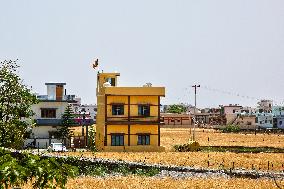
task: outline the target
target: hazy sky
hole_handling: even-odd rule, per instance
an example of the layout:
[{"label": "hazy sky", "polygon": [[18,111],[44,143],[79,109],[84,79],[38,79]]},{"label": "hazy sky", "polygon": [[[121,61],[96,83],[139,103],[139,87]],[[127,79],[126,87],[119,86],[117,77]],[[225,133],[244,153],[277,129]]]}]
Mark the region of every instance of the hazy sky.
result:
[{"label": "hazy sky", "polygon": [[18,59],[21,66],[21,74],[26,84],[32,86],[35,91],[42,94],[46,93],[44,82],[67,82],[67,92],[82,97],[83,103],[96,103],[95,89],[96,85],[96,72],[90,68],[92,60],[96,58],[100,59],[100,68],[106,72],[117,71],[121,73],[119,84],[123,86],[140,86],[149,81],[155,86],[166,86],[166,97],[162,100],[164,104],[184,102],[194,104],[194,95],[191,85],[196,83],[202,86],[198,91],[198,104],[202,107],[223,104],[236,103],[255,106],[257,98],[267,98],[283,102],[284,94],[284,0],[278,0],[139,0],[88,1],[56,0],[43,1],[35,0],[26,1],[12,0],[6,1],[0,0],[1,11],[0,22],[0,59]]}]

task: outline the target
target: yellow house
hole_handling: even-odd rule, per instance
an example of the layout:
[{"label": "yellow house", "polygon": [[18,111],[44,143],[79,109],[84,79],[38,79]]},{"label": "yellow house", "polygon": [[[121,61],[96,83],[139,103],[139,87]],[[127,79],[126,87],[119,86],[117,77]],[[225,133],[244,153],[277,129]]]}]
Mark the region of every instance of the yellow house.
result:
[{"label": "yellow house", "polygon": [[96,146],[99,151],[164,151],[164,147],[160,147],[160,125],[162,124],[160,114],[160,98],[165,96],[165,87],[153,87],[149,84],[142,87],[117,87],[117,79],[120,74],[118,73],[98,73],[97,78],[97,103],[98,109],[97,113],[96,134]]}]

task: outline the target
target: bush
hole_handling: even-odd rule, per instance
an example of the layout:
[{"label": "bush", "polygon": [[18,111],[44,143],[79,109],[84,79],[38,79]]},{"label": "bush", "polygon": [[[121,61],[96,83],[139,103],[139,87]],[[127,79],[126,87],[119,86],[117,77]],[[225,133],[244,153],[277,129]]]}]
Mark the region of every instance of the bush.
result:
[{"label": "bush", "polygon": [[233,132],[234,133],[240,132],[240,130],[239,126],[235,125],[227,125],[223,130],[222,128],[222,132],[227,133]]},{"label": "bush", "polygon": [[19,186],[25,183],[29,182],[33,182],[33,188],[55,188],[57,187],[64,188],[67,182],[68,177],[72,177],[76,176],[78,172],[77,168],[68,164],[62,164],[58,162],[55,158],[50,158],[42,157],[35,155],[16,152],[11,152],[0,148],[0,189],[6,188],[10,188],[15,186]]},{"label": "bush", "polygon": [[198,142],[194,141],[195,142],[191,142],[187,144],[179,145],[174,145],[174,147],[173,147],[175,151],[180,152],[187,152],[194,151],[198,151],[200,150],[200,146]]}]

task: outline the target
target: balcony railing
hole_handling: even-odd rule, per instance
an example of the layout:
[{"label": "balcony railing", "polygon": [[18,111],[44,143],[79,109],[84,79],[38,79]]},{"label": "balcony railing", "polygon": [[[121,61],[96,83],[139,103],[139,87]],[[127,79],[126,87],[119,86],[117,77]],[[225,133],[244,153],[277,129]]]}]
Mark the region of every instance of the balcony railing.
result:
[{"label": "balcony railing", "polygon": [[[38,95],[37,98],[38,100],[49,101],[47,100],[53,101],[57,100],[55,96],[42,95]],[[74,95],[64,95],[62,98],[63,101],[74,101],[76,96]]]},{"label": "balcony railing", "polygon": [[145,123],[149,122],[156,123],[160,123],[164,122],[164,118],[162,117],[160,117],[160,120],[158,116],[151,116],[147,117],[143,116],[130,116],[129,118],[124,116],[122,117],[114,116],[112,117],[107,117],[106,121],[109,122],[123,122],[127,123],[128,122],[137,122],[137,123],[141,122],[141,123],[145,122]]},{"label": "balcony railing", "polygon": [[[62,119],[56,119],[52,118],[50,119],[36,119],[36,124],[39,126],[57,126],[61,125],[62,121]],[[91,125],[97,122],[95,121],[97,120],[89,119],[84,119],[86,120],[80,119],[74,119],[74,126],[85,125]]]},{"label": "balcony railing", "polygon": [[54,119],[36,119],[36,124],[39,126],[57,126],[61,124],[62,120],[63,119],[56,119],[52,118]]}]

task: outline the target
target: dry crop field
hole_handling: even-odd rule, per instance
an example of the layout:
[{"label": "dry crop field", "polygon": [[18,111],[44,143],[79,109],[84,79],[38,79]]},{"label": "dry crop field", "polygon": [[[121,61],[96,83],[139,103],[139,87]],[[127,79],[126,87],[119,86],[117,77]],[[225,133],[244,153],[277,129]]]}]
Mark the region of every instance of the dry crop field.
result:
[{"label": "dry crop field", "polygon": [[[130,161],[162,164],[167,165],[174,165],[212,168],[216,169],[229,168],[238,168],[262,170],[284,171],[284,153],[259,153],[255,154],[247,153],[213,152],[173,152],[172,149],[173,145],[178,144],[183,144],[188,142],[190,138],[190,129],[161,129],[161,145],[166,147],[166,152],[140,152],[136,153],[126,152],[95,152],[97,153],[86,152],[82,153],[78,152],[69,152],[68,155],[103,158],[125,160]],[[235,146],[249,146],[254,147],[261,146],[280,147],[284,147],[284,136],[275,134],[256,134],[258,135],[250,134],[244,134],[222,133],[210,130],[197,129],[196,137],[198,142],[202,145],[212,145]],[[209,142],[207,141],[209,136]]]},{"label": "dry crop field", "polygon": [[[186,166],[190,166],[198,168],[202,167],[207,168],[220,169],[241,168],[249,170],[253,169],[267,171],[267,170],[274,171],[284,171],[284,154],[261,153],[255,154],[240,154],[224,152],[211,152],[209,153],[203,152],[144,152],[132,153],[134,152],[99,152],[93,153],[89,152],[79,153],[80,152],[73,153],[69,152],[68,155],[76,156],[93,157],[111,159],[123,160],[137,162],[143,162],[153,164],[173,165]],[[267,166],[269,161],[269,167]]]},{"label": "dry crop field", "polygon": [[[89,152],[79,153],[80,152],[72,153],[71,152],[67,155],[77,156],[92,157],[123,160],[138,162],[153,163],[167,165],[191,166],[196,168],[200,167],[219,169],[239,168],[243,168],[249,170],[253,169],[266,171],[267,170],[280,171],[284,171],[284,154],[263,153],[253,154],[241,154],[221,152],[212,152],[208,153],[204,152],[152,152],[146,153],[140,152],[136,153],[126,152],[101,152],[93,153]],[[209,167],[208,166],[208,160],[209,162]],[[268,166],[268,161],[269,163],[269,169]]]},{"label": "dry crop field", "polygon": [[[196,140],[203,146],[209,146],[207,145],[216,146],[239,146],[260,147],[264,146],[284,148],[284,135],[272,134],[251,134],[229,133],[222,133],[218,131],[210,129],[196,129]],[[161,128],[161,145],[166,147],[166,151],[171,151],[173,145],[178,144],[184,144],[188,142],[191,138],[190,129],[175,129]],[[209,137],[209,142],[208,140]]]},{"label": "dry crop field", "polygon": [[[146,189],[157,188],[173,188],[177,189],[194,188],[206,189],[223,188],[238,188],[257,189],[278,188],[273,180],[263,179],[254,180],[248,179],[234,178],[228,179],[222,178],[200,179],[202,178],[186,179],[158,178],[154,177],[141,177],[129,176],[127,177],[111,177],[103,178],[85,177],[81,177],[69,180],[66,186],[69,189],[91,189],[100,188],[113,189],[117,188],[124,189],[130,188],[133,189],[148,188]],[[278,185],[284,187],[284,180],[280,181],[276,181]],[[32,186],[28,184],[21,188],[28,189],[32,188]]]}]

